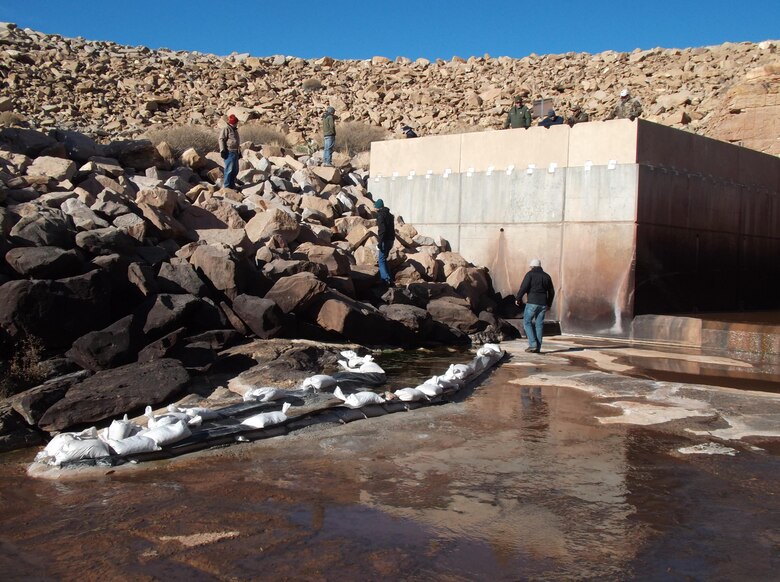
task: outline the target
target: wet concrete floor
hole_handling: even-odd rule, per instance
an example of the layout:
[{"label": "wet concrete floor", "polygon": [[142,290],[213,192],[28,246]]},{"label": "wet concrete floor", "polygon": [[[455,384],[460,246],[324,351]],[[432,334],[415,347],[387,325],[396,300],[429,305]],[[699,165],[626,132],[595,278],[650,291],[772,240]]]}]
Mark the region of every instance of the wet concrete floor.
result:
[{"label": "wet concrete floor", "polygon": [[[780,432],[780,399],[776,394],[658,381],[631,366],[631,357],[659,358],[657,348],[557,338],[545,344],[546,355],[524,354],[522,343],[503,344],[512,354],[463,401],[339,425],[319,425],[282,437],[139,465],[92,469],[56,479],[32,479],[26,473],[33,450],[0,456],[0,579],[13,580],[395,580],[774,580],[780,570]],[[388,357],[388,370],[399,384],[418,373],[445,370],[444,359],[423,357],[415,363]],[[683,361],[730,369],[749,370],[737,359],[688,353]],[[678,450],[697,445],[714,454],[683,454]],[[467,362],[471,355],[453,354],[450,361]],[[762,368],[756,375],[774,376]]]}]

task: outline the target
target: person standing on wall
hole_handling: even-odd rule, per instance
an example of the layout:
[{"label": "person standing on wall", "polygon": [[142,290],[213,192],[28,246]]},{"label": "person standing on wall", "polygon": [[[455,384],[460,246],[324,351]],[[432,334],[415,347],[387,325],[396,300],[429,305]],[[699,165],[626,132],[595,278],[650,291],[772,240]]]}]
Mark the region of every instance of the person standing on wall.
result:
[{"label": "person standing on wall", "polygon": [[510,128],[528,128],[531,124],[531,115],[529,110],[523,103],[522,96],[517,95],[514,99],[514,105],[509,110],[504,125],[504,129]]},{"label": "person standing on wall", "polygon": [[378,241],[378,262],[380,277],[385,284],[389,286],[393,286],[393,278],[390,273],[387,263],[387,258],[395,240],[394,218],[389,210],[384,204],[382,199],[377,199],[374,204],[377,211]]},{"label": "person standing on wall", "polygon": [[335,109],[332,107],[328,107],[322,118],[323,144],[324,149],[323,160],[323,165],[328,166],[332,166],[332,155],[336,137],[335,121],[334,119]]},{"label": "person standing on wall", "polygon": [[543,326],[546,312],[551,308],[555,293],[551,277],[542,270],[540,259],[534,259],[529,262],[531,268],[526,274],[516,295],[516,305],[522,306],[522,296],[527,294],[527,302],[525,306],[523,317],[523,324],[529,343],[529,347],[525,349],[526,352],[537,353],[541,352],[543,333]]},{"label": "person standing on wall", "polygon": [[642,115],[642,107],[640,103],[637,99],[632,99],[629,90],[625,88],[620,92],[619,101],[615,106],[612,111],[607,117],[606,120],[618,119],[629,119],[632,121]]},{"label": "person standing on wall", "polygon": [[234,189],[236,177],[238,172],[238,162],[240,154],[240,139],[237,127],[238,123],[238,118],[232,114],[228,117],[228,125],[222,129],[218,141],[221,156],[224,161],[224,179],[223,184],[224,188]]}]

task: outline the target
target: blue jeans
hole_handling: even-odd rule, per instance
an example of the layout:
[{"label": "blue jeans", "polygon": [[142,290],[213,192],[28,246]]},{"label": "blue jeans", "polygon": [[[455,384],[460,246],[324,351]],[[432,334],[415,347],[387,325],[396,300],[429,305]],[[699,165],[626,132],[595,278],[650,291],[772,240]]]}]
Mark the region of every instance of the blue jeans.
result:
[{"label": "blue jeans", "polygon": [[384,241],[379,241],[378,246],[378,262],[380,277],[383,281],[389,285],[392,284],[393,280],[387,264],[387,257],[392,246]]},{"label": "blue jeans", "polygon": [[239,153],[235,151],[229,151],[228,156],[225,160],[224,177],[224,188],[235,188],[235,181],[238,171],[238,161]]},{"label": "blue jeans", "polygon": [[541,349],[543,333],[543,327],[545,315],[547,309],[546,305],[529,304],[525,305],[523,317],[523,324],[528,340],[530,349]]},{"label": "blue jeans", "polygon": [[323,163],[327,165],[332,165],[332,154],[335,143],[335,136],[324,136],[324,146]]}]

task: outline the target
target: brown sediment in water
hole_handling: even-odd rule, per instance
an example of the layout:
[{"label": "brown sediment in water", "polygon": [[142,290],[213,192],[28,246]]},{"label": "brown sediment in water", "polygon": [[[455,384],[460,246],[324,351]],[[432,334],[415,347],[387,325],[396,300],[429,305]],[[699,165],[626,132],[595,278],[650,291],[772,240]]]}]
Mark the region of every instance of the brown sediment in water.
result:
[{"label": "brown sediment in water", "polygon": [[[0,466],[0,521],[0,566],[10,578],[60,579],[260,579],[267,578],[367,580],[491,579],[662,579],[666,578],[767,579],[778,570],[776,519],[780,509],[777,491],[780,459],[741,442],[729,443],[739,452],[733,457],[679,454],[678,448],[707,440],[684,432],[687,427],[713,426],[711,420],[683,419],[657,427],[600,424],[596,418],[610,414],[597,394],[571,388],[577,381],[606,392],[634,388],[639,399],[651,381],[588,370],[559,355],[568,345],[554,340],[544,347],[555,354],[523,354],[521,344],[508,364],[497,369],[466,401],[337,425],[315,426],[286,436],[117,470],[99,469],[78,481],[35,481],[24,475],[29,453],[6,456]],[[747,394],[736,402],[766,411],[769,406]]]}]

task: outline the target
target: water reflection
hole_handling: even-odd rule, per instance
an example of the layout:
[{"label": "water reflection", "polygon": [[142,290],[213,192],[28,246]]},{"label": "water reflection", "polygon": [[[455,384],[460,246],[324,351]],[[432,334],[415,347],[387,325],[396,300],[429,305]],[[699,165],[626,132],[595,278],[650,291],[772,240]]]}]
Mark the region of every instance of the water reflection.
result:
[{"label": "water reflection", "polygon": [[[284,437],[138,467],[89,480],[55,482],[27,480],[20,465],[0,464],[0,518],[5,526],[0,538],[0,566],[6,574],[28,575],[37,555],[53,556],[37,568],[38,578],[122,579],[136,575],[144,579],[256,579],[265,578],[373,580],[663,579],[669,574],[716,579],[739,578],[739,567],[756,579],[766,579],[778,564],[772,552],[778,504],[774,497],[780,467],[746,456],[695,461],[670,455],[680,440],[651,430],[599,425],[595,419],[605,413],[585,392],[553,386],[518,386],[511,381],[532,369],[504,366],[463,403],[425,408],[342,425],[319,426]],[[443,369],[438,361],[430,373]]]}]

